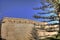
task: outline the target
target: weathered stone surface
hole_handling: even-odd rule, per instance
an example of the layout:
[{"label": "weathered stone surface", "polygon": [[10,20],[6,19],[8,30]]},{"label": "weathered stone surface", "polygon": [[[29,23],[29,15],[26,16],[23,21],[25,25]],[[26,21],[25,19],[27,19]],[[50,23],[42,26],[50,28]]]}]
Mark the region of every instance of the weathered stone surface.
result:
[{"label": "weathered stone surface", "polygon": [[[48,23],[44,22],[38,22],[31,20],[24,19],[20,18],[11,18],[5,17],[2,21],[1,33],[1,37],[7,40],[32,40],[30,39],[34,40],[35,39],[31,36],[33,35],[31,34],[34,27],[37,28],[41,28],[40,24],[41,25],[45,25]],[[42,36],[49,35],[49,36],[57,34],[57,32],[46,32],[46,30],[39,30],[37,31],[38,35],[38,36]],[[45,26],[47,27],[43,26],[45,27],[45,29],[49,27],[49,26]],[[34,26],[34,24],[35,24],[35,25]],[[52,26],[50,26],[50,27],[51,27]],[[45,38],[45,37],[44,36],[44,38]]]},{"label": "weathered stone surface", "polygon": [[14,23],[16,24],[7,23],[9,24],[1,24],[5,26],[2,26],[2,29],[1,34],[2,38],[9,40],[29,40],[29,39],[31,36],[30,31],[31,33],[32,27],[35,25],[31,24],[20,24],[22,23],[18,24]]}]

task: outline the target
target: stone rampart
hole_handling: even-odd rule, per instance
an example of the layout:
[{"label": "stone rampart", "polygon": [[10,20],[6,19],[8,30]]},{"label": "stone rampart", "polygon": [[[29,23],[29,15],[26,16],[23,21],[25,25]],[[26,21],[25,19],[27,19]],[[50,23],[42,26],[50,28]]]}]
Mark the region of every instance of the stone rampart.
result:
[{"label": "stone rampart", "polygon": [[[40,28],[41,26],[39,25],[46,25],[48,23],[44,22],[39,22],[31,20],[19,18],[13,18],[5,17],[5,19],[4,17],[2,21],[1,32],[1,36],[3,39],[10,40],[34,40],[33,35],[32,37],[32,32],[33,34],[35,33],[31,31],[33,31],[34,26],[36,28],[36,27]],[[57,32],[47,32],[44,30],[45,31],[41,30],[39,30],[37,31],[38,35],[38,36],[42,36],[49,35],[55,35],[53,33],[57,34]],[[35,24],[36,25],[34,25],[34,24]],[[49,34],[50,33],[52,34]]]}]

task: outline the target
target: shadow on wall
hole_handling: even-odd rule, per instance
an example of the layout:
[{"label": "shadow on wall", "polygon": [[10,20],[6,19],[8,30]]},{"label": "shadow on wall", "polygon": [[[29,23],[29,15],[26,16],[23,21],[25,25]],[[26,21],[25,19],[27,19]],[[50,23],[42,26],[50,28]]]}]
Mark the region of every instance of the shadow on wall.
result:
[{"label": "shadow on wall", "polygon": [[0,40],[7,40],[2,38],[1,37],[1,28],[2,20],[0,20]]}]

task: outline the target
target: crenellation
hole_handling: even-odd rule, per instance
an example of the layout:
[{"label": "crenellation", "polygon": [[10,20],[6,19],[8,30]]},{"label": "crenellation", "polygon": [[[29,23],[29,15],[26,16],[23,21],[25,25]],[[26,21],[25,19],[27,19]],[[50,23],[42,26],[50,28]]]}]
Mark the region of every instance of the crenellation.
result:
[{"label": "crenellation", "polygon": [[39,22],[32,20],[25,19],[21,18],[4,18],[2,22],[8,23],[6,22],[11,23],[25,23],[32,24],[41,25],[45,24],[44,25],[48,23],[46,22]]}]

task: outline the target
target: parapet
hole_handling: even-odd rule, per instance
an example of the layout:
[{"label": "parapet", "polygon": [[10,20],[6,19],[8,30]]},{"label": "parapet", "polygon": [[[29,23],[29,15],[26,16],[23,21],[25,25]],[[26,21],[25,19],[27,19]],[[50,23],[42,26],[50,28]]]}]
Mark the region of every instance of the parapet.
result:
[{"label": "parapet", "polygon": [[25,23],[32,24],[41,25],[45,25],[49,23],[45,22],[39,22],[32,20],[20,18],[16,18],[4,17],[2,21],[2,23]]}]

